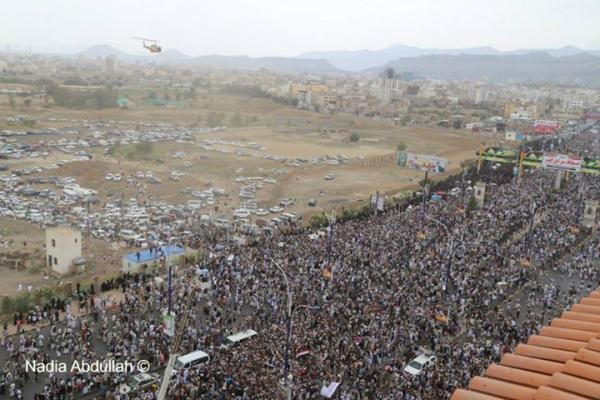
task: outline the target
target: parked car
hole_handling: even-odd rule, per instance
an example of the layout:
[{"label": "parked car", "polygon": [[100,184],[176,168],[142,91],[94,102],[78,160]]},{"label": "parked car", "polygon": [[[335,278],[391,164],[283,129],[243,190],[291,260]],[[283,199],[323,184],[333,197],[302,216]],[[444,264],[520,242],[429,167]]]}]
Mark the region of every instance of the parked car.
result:
[{"label": "parked car", "polygon": [[127,381],[120,385],[118,390],[120,394],[134,394],[142,390],[148,389],[153,385],[159,385],[160,375],[156,373],[141,373],[130,377]]},{"label": "parked car", "polygon": [[420,375],[423,371],[425,369],[433,365],[437,362],[437,357],[433,353],[429,352],[424,352],[416,357],[411,361],[404,367],[404,372],[408,373],[415,376]]}]

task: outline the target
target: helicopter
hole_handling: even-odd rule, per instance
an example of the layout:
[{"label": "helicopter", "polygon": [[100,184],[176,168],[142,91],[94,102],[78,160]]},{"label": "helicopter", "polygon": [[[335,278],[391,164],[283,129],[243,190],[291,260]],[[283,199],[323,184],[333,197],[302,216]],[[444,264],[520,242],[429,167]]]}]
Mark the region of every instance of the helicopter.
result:
[{"label": "helicopter", "polygon": [[160,53],[162,50],[161,46],[157,45],[158,41],[156,40],[144,38],[134,37],[131,39],[140,40],[143,42],[143,47],[147,49],[152,53]]}]

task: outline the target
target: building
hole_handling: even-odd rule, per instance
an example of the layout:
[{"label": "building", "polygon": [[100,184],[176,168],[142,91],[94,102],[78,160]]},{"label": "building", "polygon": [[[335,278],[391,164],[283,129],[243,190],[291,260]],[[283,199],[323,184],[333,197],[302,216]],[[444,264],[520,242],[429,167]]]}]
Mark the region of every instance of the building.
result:
[{"label": "building", "polygon": [[148,249],[141,250],[137,252],[125,255],[122,260],[122,272],[144,272],[150,269],[158,268],[163,260],[172,263],[173,265],[178,263],[179,259],[185,255],[185,248],[177,246],[164,246],[152,250]]},{"label": "building", "polygon": [[55,272],[59,274],[66,274],[78,270],[84,269],[84,261],[82,257],[82,253],[81,232],[73,229],[68,226],[59,226],[57,227],[46,229],[46,258],[47,266]]},{"label": "building", "polygon": [[107,75],[111,75],[115,73],[116,71],[116,62],[117,64],[116,58],[114,55],[110,55],[105,58],[104,63],[104,71]]},{"label": "building", "polygon": [[552,319],[549,325],[542,327],[539,333],[529,337],[527,343],[521,343],[511,352],[504,353],[499,363],[490,365],[483,375],[472,378],[467,389],[456,389],[450,400],[492,400],[515,399],[548,400],[583,400],[600,398],[600,321],[600,287],[558,317]]}]

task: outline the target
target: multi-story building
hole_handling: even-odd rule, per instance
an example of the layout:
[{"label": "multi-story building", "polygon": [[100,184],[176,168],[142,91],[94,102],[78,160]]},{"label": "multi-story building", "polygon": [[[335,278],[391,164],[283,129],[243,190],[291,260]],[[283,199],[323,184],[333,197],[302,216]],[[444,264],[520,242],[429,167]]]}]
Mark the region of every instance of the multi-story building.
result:
[{"label": "multi-story building", "polygon": [[62,275],[74,271],[73,267],[81,266],[82,256],[81,232],[73,229],[67,226],[59,226],[57,227],[46,229],[46,262],[47,266],[57,273]]}]

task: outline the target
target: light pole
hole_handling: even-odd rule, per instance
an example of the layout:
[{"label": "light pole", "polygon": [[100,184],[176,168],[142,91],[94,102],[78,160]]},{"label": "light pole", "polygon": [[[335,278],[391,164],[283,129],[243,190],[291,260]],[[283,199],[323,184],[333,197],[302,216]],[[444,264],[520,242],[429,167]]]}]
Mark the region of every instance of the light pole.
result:
[{"label": "light pole", "polygon": [[529,247],[534,224],[535,216],[538,212],[539,211],[550,206],[550,204],[541,205],[537,205],[537,204],[534,199],[532,204],[529,224],[528,231],[526,235],[525,248],[525,250],[526,254],[529,250]]},{"label": "light pole", "polygon": [[290,290],[289,281],[287,275],[281,266],[269,255],[273,263],[282,275],[286,284],[287,298],[287,324],[286,343],[284,353],[284,381],[285,385],[284,388],[287,400],[292,400],[292,377],[290,371],[290,354],[291,348],[292,326],[292,320],[295,312],[300,309],[319,310],[320,306],[299,305],[295,307],[292,306],[292,294]]},{"label": "light pole", "polygon": [[331,262],[332,247],[333,241],[333,226],[335,223],[336,218],[335,209],[333,210],[331,214],[326,212],[323,208],[319,207],[319,208],[326,216],[328,220],[328,247],[327,264],[330,269],[331,273],[331,280],[333,281],[334,268]]},{"label": "light pole", "polygon": [[450,231],[446,224],[430,216],[424,216],[429,220],[441,226],[446,230],[447,236],[450,240],[450,246],[447,263],[446,264],[446,277],[444,287],[444,291],[446,296],[447,296],[450,274],[451,267],[452,257],[454,253],[454,241],[453,237],[450,233]]}]

